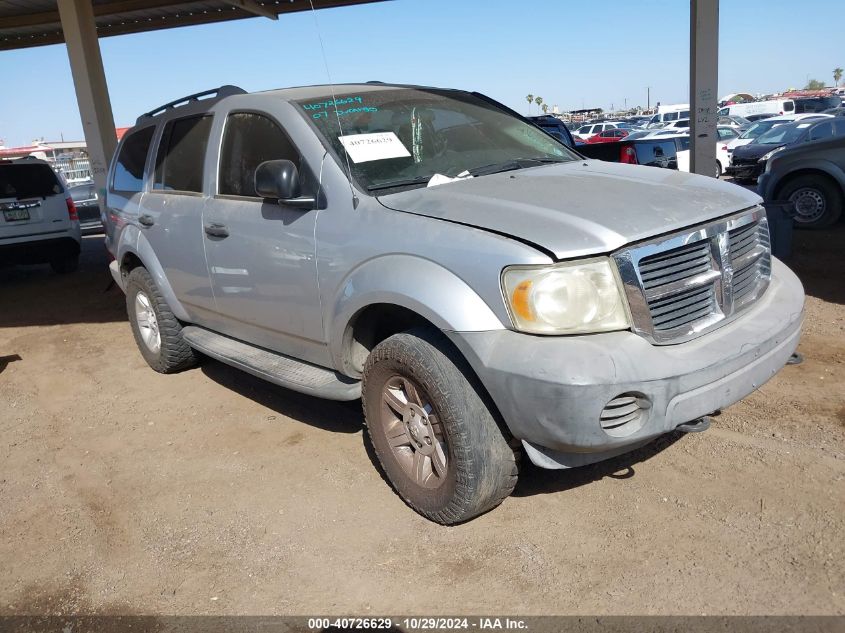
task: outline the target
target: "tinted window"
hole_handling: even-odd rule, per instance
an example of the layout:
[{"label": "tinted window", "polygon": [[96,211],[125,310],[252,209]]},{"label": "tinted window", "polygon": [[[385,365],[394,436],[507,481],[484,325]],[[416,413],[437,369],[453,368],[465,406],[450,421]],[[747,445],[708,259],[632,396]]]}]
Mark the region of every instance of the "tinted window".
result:
[{"label": "tinted window", "polygon": [[7,198],[15,198],[20,199],[38,197],[43,198],[61,193],[62,187],[52,169],[44,163],[19,164],[0,164],[0,199]]},{"label": "tinted window", "polygon": [[663,120],[666,121],[673,121],[678,119],[678,113],[676,112],[670,112],[672,113],[667,113],[663,115]]},{"label": "tinted window", "polygon": [[833,124],[830,120],[826,122],[817,125],[810,130],[809,140],[815,140],[833,137]]},{"label": "tinted window", "polygon": [[794,111],[794,103],[790,101],[784,102],[782,111],[786,112],[790,112]]},{"label": "tinted window", "polygon": [[112,185],[112,190],[131,192],[139,192],[143,190],[143,180],[145,163],[155,127],[151,126],[132,133],[123,142],[115,167]]},{"label": "tinted window", "polygon": [[196,192],[202,192],[202,178],[205,155],[212,119],[210,115],[185,118],[171,121],[165,125],[158,151],[156,162],[154,189]]},{"label": "tinted window", "polygon": [[271,160],[286,159],[292,161],[299,169],[300,165],[300,155],[289,138],[276,123],[264,116],[250,113],[231,114],[227,119],[221,149],[218,193],[223,194],[257,197],[254,186],[254,176],[256,168],[263,162]]}]

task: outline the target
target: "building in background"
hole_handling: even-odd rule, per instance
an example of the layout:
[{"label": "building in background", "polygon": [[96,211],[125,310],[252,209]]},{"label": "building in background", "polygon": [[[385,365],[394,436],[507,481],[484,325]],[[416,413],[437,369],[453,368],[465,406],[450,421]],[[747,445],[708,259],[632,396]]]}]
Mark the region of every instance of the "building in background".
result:
[{"label": "building in background", "polygon": [[[0,160],[7,160],[32,157],[47,161],[65,180],[68,185],[72,185],[89,182],[93,180],[85,141],[47,141],[42,138],[34,140],[27,146],[6,148],[0,139]],[[116,136],[119,141],[129,127],[116,128]]]}]

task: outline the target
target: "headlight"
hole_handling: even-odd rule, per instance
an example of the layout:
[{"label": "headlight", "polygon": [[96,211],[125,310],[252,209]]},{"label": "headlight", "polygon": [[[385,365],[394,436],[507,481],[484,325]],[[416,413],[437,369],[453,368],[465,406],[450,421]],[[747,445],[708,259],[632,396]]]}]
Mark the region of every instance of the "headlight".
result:
[{"label": "headlight", "polygon": [[774,149],[768,152],[759,159],[758,158],[758,162],[763,162],[768,160],[776,153],[784,149],[786,147],[782,146]]},{"label": "headlight", "polygon": [[505,297],[515,327],[523,332],[546,334],[569,334],[599,332],[627,329],[630,325],[627,307],[613,267],[606,257],[546,266],[517,266],[504,269],[502,279]]}]

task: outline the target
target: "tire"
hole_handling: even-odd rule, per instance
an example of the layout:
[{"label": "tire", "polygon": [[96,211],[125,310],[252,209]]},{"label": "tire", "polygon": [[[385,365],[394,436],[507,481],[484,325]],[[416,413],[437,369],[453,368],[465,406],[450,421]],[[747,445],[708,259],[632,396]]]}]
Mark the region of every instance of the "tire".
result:
[{"label": "tire", "polygon": [[723,172],[721,164],[717,159],[716,164],[716,176],[715,174],[716,179],[720,179],[722,175]]},{"label": "tire", "polygon": [[794,218],[795,226],[800,228],[819,229],[830,227],[839,220],[843,211],[843,193],[831,179],[820,175],[810,174],[792,179],[782,187],[777,197],[782,200],[788,200],[794,204],[796,214]]},{"label": "tire", "polygon": [[[174,373],[191,367],[197,364],[197,355],[182,337],[182,327],[168,306],[148,271],[142,267],[137,267],[128,274],[126,286],[126,298],[127,312],[135,340],[142,355],[152,369],[160,373]],[[146,312],[145,317],[140,316],[142,311]]]},{"label": "tire", "polygon": [[68,274],[74,272],[78,269],[79,255],[73,255],[50,261],[50,265],[55,274]]},{"label": "tire", "polygon": [[[388,481],[406,504],[423,516],[438,523],[449,525],[464,522],[497,506],[512,492],[517,481],[519,452],[515,451],[496,419],[493,404],[466,362],[441,333],[418,329],[392,336],[375,347],[365,363],[362,388],[362,400],[367,430],[377,457]],[[403,409],[401,416],[395,406]]]}]

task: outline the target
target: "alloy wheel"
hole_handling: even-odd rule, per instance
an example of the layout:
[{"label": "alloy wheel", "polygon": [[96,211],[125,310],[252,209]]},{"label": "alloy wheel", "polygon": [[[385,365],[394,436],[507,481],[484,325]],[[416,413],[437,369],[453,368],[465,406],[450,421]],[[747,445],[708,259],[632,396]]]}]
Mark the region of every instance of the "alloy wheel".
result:
[{"label": "alloy wheel", "polygon": [[380,421],[393,456],[411,480],[421,487],[431,489],[440,487],[446,480],[448,469],[448,448],[442,425],[425,391],[413,381],[405,377],[396,375],[390,378],[383,387]]},{"label": "alloy wheel", "polygon": [[141,338],[149,350],[156,354],[160,351],[161,345],[161,339],[156,314],[148,296],[143,292],[139,291],[135,297],[135,315]]}]

